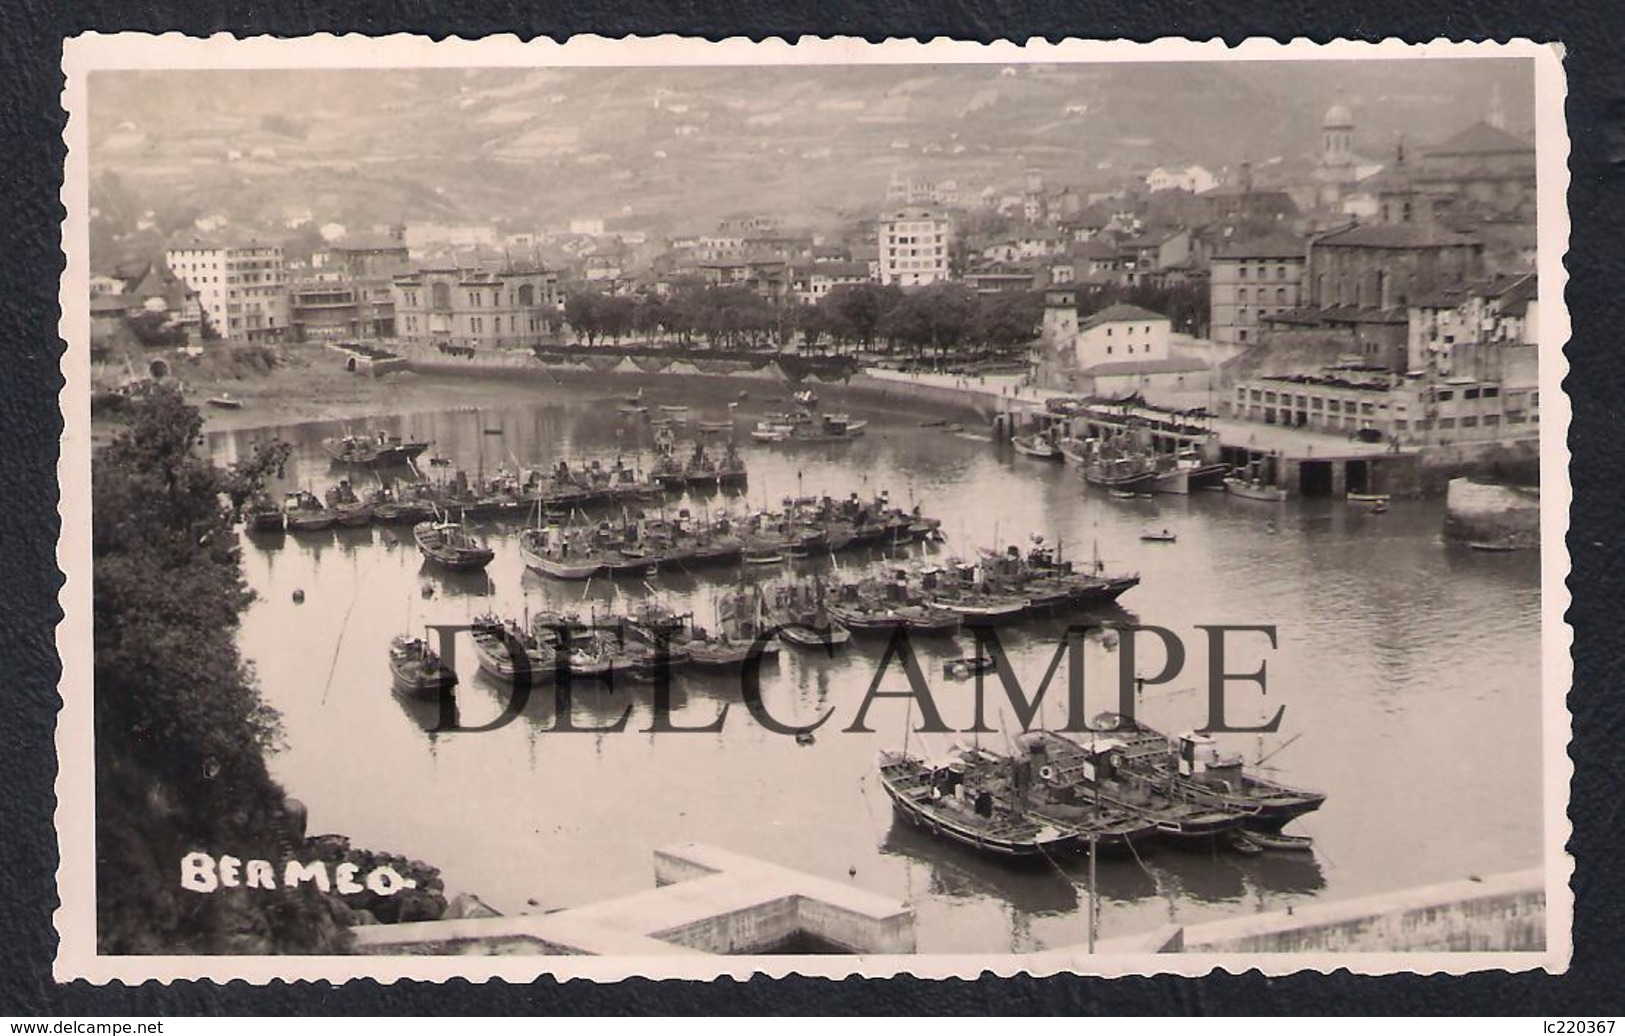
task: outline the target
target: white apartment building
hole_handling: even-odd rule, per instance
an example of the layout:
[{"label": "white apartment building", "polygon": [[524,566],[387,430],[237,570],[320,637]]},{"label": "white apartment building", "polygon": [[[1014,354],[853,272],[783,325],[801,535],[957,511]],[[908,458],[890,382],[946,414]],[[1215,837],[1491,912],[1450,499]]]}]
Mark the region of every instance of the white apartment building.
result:
[{"label": "white apartment building", "polygon": [[935,283],[949,279],[949,254],[950,224],[947,217],[933,209],[918,207],[905,207],[881,213],[877,229],[880,279],[882,283],[908,287]]},{"label": "white apartment building", "polygon": [[215,246],[196,241],[185,246],[166,250],[165,261],[172,272],[198,293],[199,304],[220,336],[239,341],[256,342],[280,339],[289,325],[287,286],[282,247],[254,242],[235,247]]}]

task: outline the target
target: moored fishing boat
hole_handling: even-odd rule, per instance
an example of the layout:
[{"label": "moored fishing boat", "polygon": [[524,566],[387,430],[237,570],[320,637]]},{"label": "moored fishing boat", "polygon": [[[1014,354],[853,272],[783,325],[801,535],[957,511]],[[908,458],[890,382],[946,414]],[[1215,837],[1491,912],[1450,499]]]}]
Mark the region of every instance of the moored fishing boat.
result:
[{"label": "moored fishing boat", "polygon": [[422,441],[411,441],[379,430],[371,435],[348,435],[324,439],[323,448],[337,463],[374,467],[404,465],[423,453],[432,444]]},{"label": "moored fishing boat", "polygon": [[900,628],[916,634],[950,636],[959,633],[962,619],[958,614],[912,599],[906,586],[893,582],[868,582],[860,584],[843,584],[826,606],[831,616],[854,634],[889,634]]},{"label": "moored fishing boat", "polygon": [[299,490],[288,493],[284,502],[285,528],[290,531],[301,532],[323,531],[331,528],[334,523],[334,516],[315,495],[307,490]]},{"label": "moored fishing boat", "polygon": [[1145,770],[1139,761],[1158,754],[1156,746],[1131,738],[1109,735],[1093,736],[1087,744],[1073,739],[1079,735],[1066,735],[1040,730],[1017,735],[1016,742],[1030,754],[1038,781],[1062,792],[1072,791],[1093,797],[1097,803],[1135,816],[1153,824],[1158,836],[1179,840],[1194,840],[1234,831],[1259,811],[1255,805],[1226,802],[1183,783],[1161,779]]},{"label": "moored fishing boat", "polygon": [[490,614],[474,618],[469,625],[479,669],[488,676],[503,683],[521,683],[533,684],[551,680],[556,674],[558,656],[554,645],[513,620],[504,620]]},{"label": "moored fishing boat", "polygon": [[269,495],[261,493],[255,495],[245,507],[243,512],[245,525],[250,532],[263,533],[277,533],[285,530],[285,513]]},{"label": "moored fishing boat", "polygon": [[815,577],[808,582],[798,582],[778,586],[767,603],[766,620],[777,629],[779,637],[784,641],[798,647],[819,648],[844,645],[852,639],[850,631],[831,616],[825,604],[823,581]]},{"label": "moored fishing boat", "polygon": [[327,507],[333,515],[335,524],[346,527],[362,527],[370,524],[373,518],[373,509],[369,503],[360,499],[355,492],[350,482],[346,479],[329,488],[326,493]]},{"label": "moored fishing boat", "polygon": [[878,778],[896,810],[906,822],[978,852],[998,857],[1025,857],[1066,848],[1077,841],[1074,833],[1028,815],[1002,797],[1000,783],[990,780],[986,766],[959,756],[928,762],[905,752],[882,751],[877,758]]},{"label": "moored fishing boat", "polygon": [[422,555],[431,561],[452,570],[467,571],[483,569],[494,559],[494,552],[490,547],[473,537],[463,525],[446,521],[423,521],[413,527],[414,538]]},{"label": "moored fishing boat", "polygon": [[1268,484],[1256,478],[1251,479],[1238,476],[1230,476],[1223,480],[1227,492],[1239,498],[1265,502],[1284,502],[1289,494],[1284,487]]},{"label": "moored fishing boat", "polygon": [[435,692],[455,686],[458,681],[456,673],[449,668],[423,639],[402,635],[392,639],[389,654],[389,662],[394,689],[411,694],[421,694]]}]

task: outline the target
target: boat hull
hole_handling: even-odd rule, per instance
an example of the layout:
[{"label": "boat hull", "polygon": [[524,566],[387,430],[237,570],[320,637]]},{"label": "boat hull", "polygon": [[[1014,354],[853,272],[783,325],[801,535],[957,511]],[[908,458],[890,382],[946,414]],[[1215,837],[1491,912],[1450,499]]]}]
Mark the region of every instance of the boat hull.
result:
[{"label": "boat hull", "polygon": [[1225,480],[1226,492],[1239,498],[1265,502],[1284,502],[1288,494],[1284,488],[1278,486],[1253,484],[1243,480],[1231,478]]}]

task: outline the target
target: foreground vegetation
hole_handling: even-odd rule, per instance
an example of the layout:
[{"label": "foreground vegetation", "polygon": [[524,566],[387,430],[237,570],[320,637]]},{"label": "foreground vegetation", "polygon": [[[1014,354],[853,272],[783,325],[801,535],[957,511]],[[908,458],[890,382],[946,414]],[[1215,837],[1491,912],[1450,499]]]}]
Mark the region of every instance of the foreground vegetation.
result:
[{"label": "foreground vegetation", "polygon": [[93,460],[94,677],[98,944],[102,953],[342,953],[357,914],[339,898],[311,888],[225,889],[203,895],[180,887],[180,860],[191,851],[276,860],[307,851],[302,810],[271,777],[265,760],[278,747],[279,718],[257,690],[251,665],[239,655],[234,632],[252,596],[242,577],[233,513],[280,469],[289,454],[285,443],[268,444],[227,470],[196,453],[203,418],[172,389],[159,387],[129,405],[126,426]]}]

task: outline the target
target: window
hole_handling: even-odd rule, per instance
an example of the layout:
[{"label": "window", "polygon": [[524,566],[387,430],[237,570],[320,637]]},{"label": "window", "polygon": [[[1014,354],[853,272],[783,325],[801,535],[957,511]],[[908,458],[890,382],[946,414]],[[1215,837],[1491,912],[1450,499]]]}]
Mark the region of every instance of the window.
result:
[{"label": "window", "polygon": [[1248,268],[1244,265],[1239,268],[1239,279],[1246,280],[1248,276]]},{"label": "window", "polygon": [[1245,342],[1249,339],[1247,337],[1248,333],[1247,330],[1243,328],[1238,331],[1238,340],[1241,342]]}]

